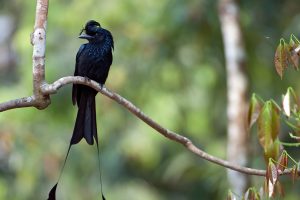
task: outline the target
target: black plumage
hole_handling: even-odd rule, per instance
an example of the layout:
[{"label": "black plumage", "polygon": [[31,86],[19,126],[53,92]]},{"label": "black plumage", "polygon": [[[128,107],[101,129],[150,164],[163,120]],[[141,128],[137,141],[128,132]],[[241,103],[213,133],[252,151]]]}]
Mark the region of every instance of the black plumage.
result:
[{"label": "black plumage", "polygon": [[[79,37],[83,39],[87,39],[88,43],[81,45],[76,56],[76,63],[74,76],[82,76],[97,82],[102,86],[105,84],[113,58],[112,55],[112,51],[114,47],[113,37],[109,31],[101,27],[99,23],[93,20],[89,20],[86,24]],[[77,116],[71,140],[71,144],[77,144],[83,137],[91,146],[94,142],[94,139],[98,140],[97,137],[96,112],[95,103],[95,98],[97,91],[87,86],[74,84],[73,83],[72,96],[73,105],[77,104],[78,108]]]},{"label": "black plumage", "polygon": [[[88,43],[81,45],[76,56],[76,63],[74,76],[82,76],[95,81],[99,83],[102,87],[106,81],[113,58],[112,55],[112,51],[114,47],[113,37],[109,31],[101,27],[99,23],[93,20],[91,20],[86,23],[85,27],[81,32],[79,38],[88,40]],[[75,124],[72,137],[70,143],[61,172],[61,175],[66,163],[72,145],[80,142],[84,137],[88,144],[93,145],[95,139],[97,146],[98,156],[99,158],[99,148],[97,132],[96,115],[95,98],[97,91],[87,86],[81,85],[73,84],[72,93],[72,100],[74,105],[77,104],[78,110]],[[56,200],[56,190],[60,177],[59,177],[58,181],[50,191],[49,193],[48,200]],[[102,200],[105,200],[102,190],[102,186],[101,185]],[[101,174],[101,170],[100,173],[100,181],[102,185]],[[99,163],[99,171],[100,169],[100,161]]]}]

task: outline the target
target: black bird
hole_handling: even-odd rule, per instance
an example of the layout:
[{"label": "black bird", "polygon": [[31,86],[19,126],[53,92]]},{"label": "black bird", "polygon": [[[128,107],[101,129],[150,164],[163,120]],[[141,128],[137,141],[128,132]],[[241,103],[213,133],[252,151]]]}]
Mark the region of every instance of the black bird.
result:
[{"label": "black bird", "polygon": [[[112,51],[114,48],[114,44],[112,34],[107,30],[101,27],[99,23],[93,20],[91,20],[86,23],[85,28],[81,32],[79,38],[88,40],[88,43],[81,45],[76,56],[76,63],[74,76],[82,76],[95,81],[99,83],[101,87],[105,84],[113,58],[112,55]],[[93,145],[94,141],[93,137],[97,140],[96,112],[95,103],[95,98],[97,91],[87,86],[81,85],[73,84],[72,93],[72,99],[74,106],[77,102],[78,112],[71,140],[71,144],[77,144],[84,137],[88,144]]]},{"label": "black bird", "polygon": [[[101,27],[99,23],[93,20],[91,20],[86,23],[85,28],[81,32],[79,38],[88,40],[88,43],[81,45],[76,56],[76,63],[74,76],[82,76],[95,81],[99,83],[102,88],[107,78],[112,61],[112,51],[114,47],[113,37],[109,31]],[[97,145],[98,155],[99,158],[99,150],[97,132],[96,117],[95,98],[97,91],[87,86],[81,85],[73,84],[72,93],[72,98],[73,104],[78,106],[78,111],[73,133],[61,172],[62,175],[70,150],[71,146],[80,142],[84,137],[88,144],[93,145],[95,140]],[[49,193],[48,200],[56,200],[56,190],[61,174],[58,180]],[[102,199],[105,200],[102,190],[101,170],[100,172],[100,176]],[[99,171],[100,169],[100,158],[99,160]]]}]

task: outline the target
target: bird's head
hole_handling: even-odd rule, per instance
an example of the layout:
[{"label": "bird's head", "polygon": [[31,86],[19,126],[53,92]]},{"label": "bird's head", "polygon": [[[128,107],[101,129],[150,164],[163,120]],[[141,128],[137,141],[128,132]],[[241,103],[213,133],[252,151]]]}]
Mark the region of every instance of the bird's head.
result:
[{"label": "bird's head", "polygon": [[111,42],[113,49],[113,40],[110,32],[107,30],[101,27],[100,23],[97,23],[99,22],[93,20],[89,20],[86,24],[84,28],[81,32],[79,36],[79,38],[83,39],[87,39],[89,42],[96,43],[100,43],[106,41]]}]

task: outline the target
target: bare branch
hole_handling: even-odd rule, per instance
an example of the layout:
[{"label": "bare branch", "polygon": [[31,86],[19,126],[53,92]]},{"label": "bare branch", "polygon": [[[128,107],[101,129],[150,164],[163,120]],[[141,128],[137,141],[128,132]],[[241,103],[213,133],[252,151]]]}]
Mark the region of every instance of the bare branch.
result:
[{"label": "bare branch", "polygon": [[31,42],[33,46],[33,54],[32,58],[33,68],[33,93],[35,98],[35,102],[33,106],[39,109],[43,109],[47,107],[50,103],[50,99],[48,95],[43,95],[40,90],[41,86],[45,81],[45,61],[46,39],[47,16],[48,12],[48,0],[37,0],[36,9],[36,15],[35,22],[34,31],[31,38]]},{"label": "bare branch", "polygon": [[35,102],[35,100],[34,96],[28,96],[30,97],[25,97],[13,100],[8,101],[0,104],[0,112],[1,112],[11,109],[25,107],[30,107],[34,106]]},{"label": "bare branch", "polygon": [[44,95],[40,90],[41,86],[45,83],[45,60],[46,38],[46,32],[48,9],[48,0],[37,0],[36,9],[36,13],[34,29],[33,33],[31,35],[31,43],[33,46],[33,54],[32,58],[33,66],[33,95],[28,97],[24,97],[6,102],[0,104],[0,112],[14,108],[29,107],[31,106],[39,109],[43,109],[47,107],[50,103],[50,99],[49,95]]}]

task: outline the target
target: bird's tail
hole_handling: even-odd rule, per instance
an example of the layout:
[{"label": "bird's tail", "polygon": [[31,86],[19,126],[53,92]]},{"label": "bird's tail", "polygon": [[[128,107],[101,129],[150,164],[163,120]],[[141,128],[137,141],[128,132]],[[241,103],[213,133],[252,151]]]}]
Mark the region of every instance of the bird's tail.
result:
[{"label": "bird's tail", "polygon": [[60,175],[57,182],[54,186],[50,191],[49,193],[48,200],[56,200],[56,189],[65,166],[72,144],[76,144],[81,141],[82,137],[83,139],[84,137],[88,144],[93,145],[94,143],[94,137],[96,142],[99,162],[100,180],[101,188],[102,200],[105,200],[105,198],[102,191],[102,181],[100,167],[100,157],[98,140],[97,133],[96,117],[95,98],[97,92],[93,91],[86,89],[88,90],[82,90],[79,102],[80,101],[78,105],[78,111],[73,133],[69,147],[64,162]]},{"label": "bird's tail", "polygon": [[77,116],[74,128],[73,133],[70,144],[77,144],[84,137],[88,144],[93,145],[94,141],[93,136],[97,141],[97,132],[96,117],[95,98],[95,94],[90,92],[85,93],[85,91],[82,91],[81,94],[80,103],[79,101]]}]

